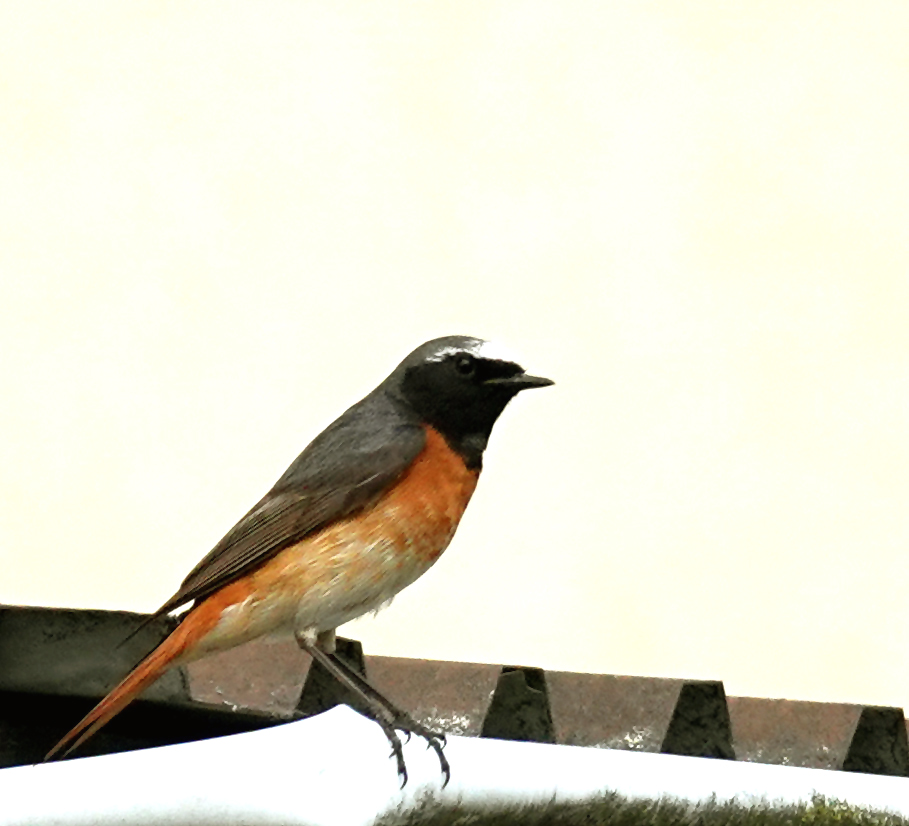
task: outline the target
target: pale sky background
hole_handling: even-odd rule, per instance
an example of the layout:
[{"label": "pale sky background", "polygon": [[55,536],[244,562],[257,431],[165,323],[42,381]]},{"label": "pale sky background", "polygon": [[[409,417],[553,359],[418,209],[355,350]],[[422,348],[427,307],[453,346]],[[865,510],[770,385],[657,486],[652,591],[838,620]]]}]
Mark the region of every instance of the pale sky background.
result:
[{"label": "pale sky background", "polygon": [[270,485],[313,436],[427,338],[456,332],[500,339],[557,386],[519,397],[496,426],[481,483],[454,543],[435,568],[378,616],[344,628],[371,653],[530,665],[593,672],[723,679],[730,694],[909,706],[909,149],[909,4],[897,2],[256,2],[6,3],[0,10],[0,603],[152,610]]}]

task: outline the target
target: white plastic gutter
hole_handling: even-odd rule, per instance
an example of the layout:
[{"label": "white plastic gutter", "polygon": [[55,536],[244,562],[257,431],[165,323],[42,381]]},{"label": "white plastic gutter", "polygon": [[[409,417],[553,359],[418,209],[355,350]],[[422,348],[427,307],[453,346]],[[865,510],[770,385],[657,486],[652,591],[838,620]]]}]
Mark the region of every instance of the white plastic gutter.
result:
[{"label": "white plastic gutter", "polygon": [[909,779],[801,768],[611,750],[450,737],[446,751],[452,770],[451,783],[443,792],[437,758],[415,737],[404,749],[411,781],[401,793],[387,742],[380,728],[343,705],[304,721],[233,736],[133,752],[0,770],[0,826],[52,826],[146,824],[233,826],[276,823],[315,826],[367,826],[383,811],[430,791],[446,800],[580,799],[611,789],[630,797],[673,797],[688,801],[762,798],[782,802],[810,801],[816,793],[857,805],[887,809],[909,816]]}]

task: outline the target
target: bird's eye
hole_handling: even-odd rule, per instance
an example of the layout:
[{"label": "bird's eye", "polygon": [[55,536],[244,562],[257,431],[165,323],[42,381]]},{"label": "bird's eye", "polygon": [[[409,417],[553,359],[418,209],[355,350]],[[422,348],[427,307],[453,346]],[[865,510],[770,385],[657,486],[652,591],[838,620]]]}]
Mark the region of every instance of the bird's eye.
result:
[{"label": "bird's eye", "polygon": [[456,358],[454,364],[456,369],[459,374],[465,377],[473,376],[476,368],[475,359],[468,355],[461,355]]}]

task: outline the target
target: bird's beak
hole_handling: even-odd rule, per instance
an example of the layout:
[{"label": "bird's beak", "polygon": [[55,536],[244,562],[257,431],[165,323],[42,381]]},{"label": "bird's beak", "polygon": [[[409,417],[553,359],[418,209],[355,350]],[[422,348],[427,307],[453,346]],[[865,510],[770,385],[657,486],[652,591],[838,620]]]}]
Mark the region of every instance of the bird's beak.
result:
[{"label": "bird's beak", "polygon": [[517,392],[522,390],[534,388],[550,386],[555,382],[547,378],[528,375],[523,373],[519,373],[514,376],[488,379],[484,384],[505,386],[513,389]]}]

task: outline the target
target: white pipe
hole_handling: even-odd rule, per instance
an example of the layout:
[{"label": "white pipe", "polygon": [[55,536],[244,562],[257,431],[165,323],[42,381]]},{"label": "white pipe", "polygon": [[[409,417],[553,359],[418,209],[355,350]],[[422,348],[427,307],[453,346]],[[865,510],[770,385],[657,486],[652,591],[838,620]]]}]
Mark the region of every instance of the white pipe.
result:
[{"label": "white pipe", "polygon": [[443,793],[437,758],[415,737],[404,749],[411,782],[400,793],[387,742],[379,727],[342,705],[315,718],[244,734],[127,753],[0,770],[0,826],[105,826],[124,823],[173,825],[305,824],[312,826],[367,826],[383,811],[432,789],[443,800],[581,799],[611,789],[633,798],[670,796],[691,801],[765,798],[782,802],[810,801],[814,794],[909,815],[909,779],[800,768],[612,750],[450,737],[446,752],[452,768],[451,783]]}]

